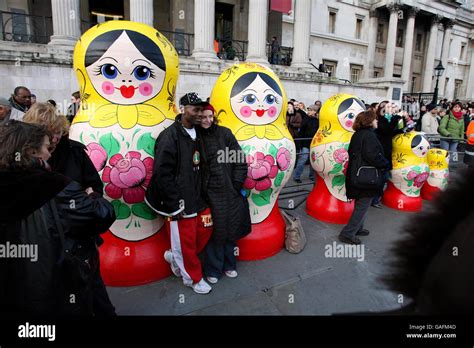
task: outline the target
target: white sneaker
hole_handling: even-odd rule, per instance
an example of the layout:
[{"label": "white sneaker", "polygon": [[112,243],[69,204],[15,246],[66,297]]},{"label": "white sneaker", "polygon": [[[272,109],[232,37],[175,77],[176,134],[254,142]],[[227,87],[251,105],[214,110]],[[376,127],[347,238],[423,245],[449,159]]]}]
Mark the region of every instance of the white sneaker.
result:
[{"label": "white sneaker", "polygon": [[169,263],[172,271],[175,276],[177,277],[181,277],[181,272],[179,267],[174,259],[173,255],[171,251],[172,250],[166,250],[164,254],[164,257],[165,261]]},{"label": "white sneaker", "polygon": [[208,294],[212,289],[212,287],[203,280],[205,279],[201,279],[198,283],[192,285],[193,291],[199,294]]},{"label": "white sneaker", "polygon": [[239,275],[238,274],[236,270],[228,270],[230,271],[226,271],[224,272],[227,277],[231,278],[235,278]]},{"label": "white sneaker", "polygon": [[218,282],[218,278],[214,277],[207,277],[207,281],[212,284],[214,284]]}]

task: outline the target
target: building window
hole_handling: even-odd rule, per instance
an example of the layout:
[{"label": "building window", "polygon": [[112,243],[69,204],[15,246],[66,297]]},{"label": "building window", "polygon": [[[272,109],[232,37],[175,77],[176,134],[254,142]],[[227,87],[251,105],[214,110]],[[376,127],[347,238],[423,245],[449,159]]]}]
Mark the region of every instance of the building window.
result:
[{"label": "building window", "polygon": [[356,30],[355,35],[356,39],[361,39],[362,33],[362,28],[363,20],[361,18],[357,18],[356,21]]},{"label": "building window", "polygon": [[411,85],[411,93],[413,93],[415,89],[417,81],[417,77],[416,76],[412,76]]},{"label": "building window", "polygon": [[326,70],[329,74],[329,76],[335,76],[337,65],[337,61],[323,60],[323,64],[326,66]]},{"label": "building window", "polygon": [[330,10],[329,13],[328,31],[328,32],[333,34],[335,33],[336,17],[336,12],[332,10]]},{"label": "building window", "polygon": [[403,40],[404,30],[400,28],[397,31],[396,43],[396,47],[403,47]]},{"label": "building window", "polygon": [[377,33],[377,43],[384,43],[383,36],[384,38],[384,24],[378,24]]},{"label": "building window", "polygon": [[460,58],[459,56],[460,60],[464,60],[464,56],[466,47],[466,43],[462,43],[461,45]]},{"label": "building window", "polygon": [[455,83],[454,90],[454,94],[453,99],[456,99],[460,97],[462,85],[463,80],[457,80],[456,78]]},{"label": "building window", "polygon": [[422,44],[422,34],[420,33],[419,32],[416,36],[415,46],[415,50],[419,52],[421,52],[422,48],[421,50]]},{"label": "building window", "polygon": [[445,78],[445,82],[444,91],[445,95],[447,94],[449,82],[449,77],[447,77]]},{"label": "building window", "polygon": [[351,71],[351,82],[354,83],[358,82],[360,78],[362,75],[362,71],[363,67],[360,65],[356,65],[352,64],[350,65]]}]

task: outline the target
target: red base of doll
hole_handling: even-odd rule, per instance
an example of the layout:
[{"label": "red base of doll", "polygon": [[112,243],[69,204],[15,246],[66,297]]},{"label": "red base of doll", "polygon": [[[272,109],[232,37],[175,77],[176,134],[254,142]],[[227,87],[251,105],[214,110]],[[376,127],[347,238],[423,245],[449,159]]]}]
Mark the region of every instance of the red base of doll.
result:
[{"label": "red base of doll", "polygon": [[352,214],[354,207],[354,202],[344,202],[339,200],[329,192],[323,179],[318,175],[316,175],[317,179],[316,184],[312,191],[307,198],[306,207],[306,212],[311,216],[321,221],[336,224],[347,224]]},{"label": "red base of doll", "polygon": [[160,232],[144,240],[137,242],[127,241],[117,238],[109,231],[102,235],[104,242],[100,249],[101,274],[106,285],[111,286],[134,286],[141,285],[156,281],[170,276],[171,272],[169,264],[164,260],[163,255],[165,251],[170,248],[170,243],[164,225]]},{"label": "red base of doll", "polygon": [[386,189],[383,196],[382,203],[390,208],[402,211],[416,212],[421,210],[422,206],[422,197],[410,197],[405,195],[398,189],[389,181]]},{"label": "red base of doll", "polygon": [[425,182],[421,190],[421,195],[422,199],[428,200],[430,201],[434,199],[436,195],[440,193],[442,191],[437,187],[435,187],[428,184],[428,182]]},{"label": "red base of doll", "polygon": [[276,202],[269,216],[263,221],[257,224],[252,224],[252,232],[248,235],[238,241],[239,255],[237,259],[247,261],[265,259],[278,253],[283,248],[285,236],[285,222],[280,213],[277,202]]}]

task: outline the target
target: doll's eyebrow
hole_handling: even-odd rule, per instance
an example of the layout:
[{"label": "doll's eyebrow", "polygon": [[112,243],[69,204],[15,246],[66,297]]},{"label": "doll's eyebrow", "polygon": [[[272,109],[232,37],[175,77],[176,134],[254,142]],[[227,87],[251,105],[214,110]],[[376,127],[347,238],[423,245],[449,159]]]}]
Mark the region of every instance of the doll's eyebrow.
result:
[{"label": "doll's eyebrow", "polygon": [[272,89],[267,89],[263,92],[265,93],[267,91],[274,92],[274,90]]},{"label": "doll's eyebrow", "polygon": [[257,93],[255,90],[251,89],[247,89],[242,92],[252,91],[256,93]]},{"label": "doll's eyebrow", "polygon": [[133,64],[138,61],[143,61],[151,66],[150,62],[146,60],[142,59],[137,59],[133,61],[132,64]]},{"label": "doll's eyebrow", "polygon": [[104,59],[108,59],[106,58],[111,59],[118,63],[118,61],[112,57],[104,57],[98,60],[100,61]]}]

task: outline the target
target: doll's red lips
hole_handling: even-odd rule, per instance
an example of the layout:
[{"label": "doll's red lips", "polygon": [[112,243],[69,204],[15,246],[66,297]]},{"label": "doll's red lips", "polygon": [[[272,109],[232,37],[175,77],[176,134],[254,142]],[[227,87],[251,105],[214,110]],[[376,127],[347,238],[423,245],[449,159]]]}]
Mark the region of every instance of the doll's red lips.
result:
[{"label": "doll's red lips", "polygon": [[258,110],[254,110],[253,109],[254,113],[255,111],[258,117],[262,117],[267,110],[261,109],[256,109]]},{"label": "doll's red lips", "polygon": [[115,89],[119,89],[123,97],[128,98],[134,97],[133,96],[136,88],[138,87],[131,86],[127,86],[123,85],[119,88],[115,88]]}]

